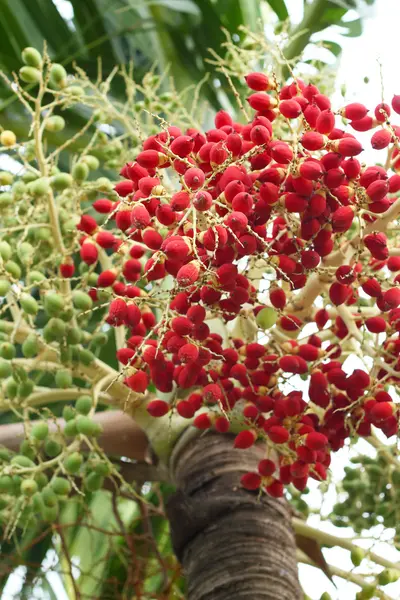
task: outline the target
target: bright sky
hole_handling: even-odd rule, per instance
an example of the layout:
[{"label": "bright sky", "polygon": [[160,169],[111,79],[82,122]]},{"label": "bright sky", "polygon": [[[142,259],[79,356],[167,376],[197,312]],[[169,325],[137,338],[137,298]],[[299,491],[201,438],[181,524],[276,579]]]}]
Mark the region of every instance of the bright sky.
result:
[{"label": "bright sky", "polygon": [[[347,38],[339,35],[340,28],[331,28],[331,35],[324,34],[320,39],[329,39],[339,42],[344,50],[337,72],[337,91],[344,83],[346,87],[346,100],[363,102],[372,109],[381,101],[381,81],[378,60],[382,63],[384,98],[389,103],[394,93],[400,94],[399,60],[396,42],[399,38],[400,8],[400,0],[375,0],[375,5],[365,9],[364,31],[361,38]],[[337,590],[333,587],[322,573],[310,567],[302,566],[300,570],[300,578],[305,591],[312,600],[318,600],[324,591],[330,592],[332,600],[354,600],[357,588],[336,578]],[[352,567],[348,552],[334,549],[326,552],[327,560],[345,569]],[[20,575],[10,579],[2,595],[2,600],[13,600],[19,592]],[[303,0],[285,0],[293,21],[301,20]],[[333,468],[336,478],[340,476],[348,460],[347,451],[342,451],[335,459]],[[386,546],[378,546],[373,549],[394,561],[400,560],[400,554]],[[52,584],[59,600],[67,600],[57,575],[54,574]],[[394,598],[400,598],[400,583],[385,587],[385,591]],[[338,531],[328,524],[320,524],[317,516],[310,518],[311,524],[334,533]],[[317,491],[313,491],[311,497],[312,504],[318,507],[320,495]],[[64,0],[55,0],[59,7],[69,11],[70,4]],[[334,495],[328,492],[326,501],[329,507],[334,500]],[[336,97],[338,106],[343,105],[343,99],[338,91]],[[351,537],[352,531],[340,530],[341,534]],[[365,77],[369,79],[368,83],[363,82]],[[332,0],[340,4],[342,0]],[[365,568],[363,562],[360,572]],[[355,13],[348,20],[355,18]],[[70,18],[69,12],[65,17]]]}]

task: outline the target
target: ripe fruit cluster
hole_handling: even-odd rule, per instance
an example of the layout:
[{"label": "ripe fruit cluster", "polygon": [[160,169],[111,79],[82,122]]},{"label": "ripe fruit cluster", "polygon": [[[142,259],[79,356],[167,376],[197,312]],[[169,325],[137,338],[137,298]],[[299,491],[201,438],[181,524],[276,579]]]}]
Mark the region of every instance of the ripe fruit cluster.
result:
[{"label": "ripe fruit cluster", "polygon": [[[265,488],[270,495],[282,496],[285,483],[304,490],[309,477],[325,480],[331,450],[339,450],[350,435],[369,436],[373,424],[390,437],[398,430],[398,410],[388,387],[398,382],[399,360],[400,260],[388,226],[400,212],[396,195],[400,190],[399,128],[390,121],[391,107],[379,103],[372,118],[366,106],[353,102],[334,112],[329,98],[315,86],[298,80],[279,89],[275,81],[262,73],[251,73],[245,78],[251,92],[247,99],[253,114],[246,123],[238,123],[223,109],[215,116],[215,127],[205,133],[193,128],[166,127],[145,140],[135,160],[121,168],[122,180],[114,187],[120,200],[97,199],[92,207],[107,218],[101,227],[92,216],[82,215],[79,224],[81,261],[96,268],[100,250],[117,257],[118,268],[102,270],[89,294],[95,304],[100,301],[103,287],[113,291],[106,322],[113,327],[125,326],[129,332],[125,346],[116,353],[124,367],[125,383],[135,393],[144,393],[151,383],[164,394],[179,390],[180,401],[172,403],[152,398],[146,409],[156,418],[175,411],[201,429],[229,430],[231,410],[247,424],[235,439],[235,448],[249,448],[260,438],[266,440],[269,458],[261,461],[257,472],[244,474],[241,482],[249,489]],[[370,145],[376,150],[388,149],[388,166],[365,166],[357,157],[364,151],[355,133],[375,128]],[[211,329],[210,318],[228,325],[244,319],[259,332],[259,338],[233,333],[228,341]],[[356,367],[350,374],[343,364],[348,354],[369,355],[375,362],[371,374]],[[286,392],[285,380],[296,375],[308,382],[308,397],[300,391]],[[264,273],[274,274],[267,300],[262,301],[255,269],[262,280]],[[72,276],[73,266],[64,263],[60,270],[64,278]],[[381,350],[372,342],[373,335],[382,335]],[[315,333],[308,335],[302,330],[312,321]],[[399,113],[399,97],[393,98],[392,109]],[[315,299],[323,298],[325,308],[316,308]]]}]

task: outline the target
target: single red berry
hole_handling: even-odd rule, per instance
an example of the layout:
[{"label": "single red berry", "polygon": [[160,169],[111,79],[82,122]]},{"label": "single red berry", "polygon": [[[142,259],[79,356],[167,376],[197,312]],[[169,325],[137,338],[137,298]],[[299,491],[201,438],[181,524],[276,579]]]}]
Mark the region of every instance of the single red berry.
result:
[{"label": "single red berry", "polygon": [[250,491],[253,491],[258,490],[261,484],[262,480],[260,475],[256,473],[248,472],[241,476],[241,477],[240,481],[242,486],[246,489]]},{"label": "single red berry", "polygon": [[146,409],[149,414],[154,417],[161,417],[165,415],[170,411],[171,407],[167,402],[158,399],[154,399],[147,404]]}]

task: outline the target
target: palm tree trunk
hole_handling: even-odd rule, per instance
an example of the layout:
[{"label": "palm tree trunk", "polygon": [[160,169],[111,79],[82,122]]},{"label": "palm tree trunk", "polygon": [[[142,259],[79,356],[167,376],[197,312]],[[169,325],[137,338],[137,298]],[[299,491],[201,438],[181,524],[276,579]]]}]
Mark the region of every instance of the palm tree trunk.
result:
[{"label": "palm tree trunk", "polygon": [[296,546],[290,522],[290,510],[288,504],[284,501],[244,490],[240,485],[240,475],[250,470],[254,471],[260,458],[260,450],[254,447],[248,450],[234,450],[232,436],[209,433],[193,440],[184,447],[174,461],[174,477],[178,492],[169,501],[167,509],[174,549],[184,568],[188,584],[188,600],[298,600],[303,597],[298,582],[296,558]]}]

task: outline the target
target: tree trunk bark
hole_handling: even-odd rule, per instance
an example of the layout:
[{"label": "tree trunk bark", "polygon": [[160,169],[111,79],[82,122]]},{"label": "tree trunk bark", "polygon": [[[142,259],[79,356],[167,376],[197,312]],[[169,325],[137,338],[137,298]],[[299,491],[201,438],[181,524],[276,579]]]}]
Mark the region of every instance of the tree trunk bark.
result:
[{"label": "tree trunk bark", "polygon": [[286,501],[244,490],[240,485],[240,477],[244,472],[256,470],[261,450],[255,447],[248,450],[237,450],[233,448],[233,436],[209,433],[190,441],[181,451],[174,462],[174,477],[177,490],[168,503],[167,509],[174,549],[184,568],[188,586],[188,600],[298,600],[303,597],[298,581],[296,557],[296,545],[290,522],[290,509]]}]

